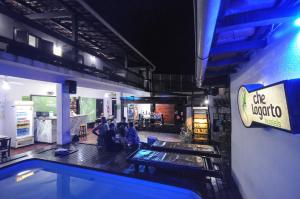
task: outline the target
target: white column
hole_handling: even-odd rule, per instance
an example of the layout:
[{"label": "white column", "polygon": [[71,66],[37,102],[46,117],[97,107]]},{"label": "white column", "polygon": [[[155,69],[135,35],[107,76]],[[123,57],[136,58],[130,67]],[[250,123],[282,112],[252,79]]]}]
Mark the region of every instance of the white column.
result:
[{"label": "white column", "polygon": [[71,142],[70,125],[70,95],[68,91],[68,87],[69,86],[64,83],[60,83],[62,84],[57,84],[56,88],[57,104],[57,144],[61,145],[70,143]]},{"label": "white column", "polygon": [[121,106],[121,98],[123,95],[124,94],[120,92],[116,92],[116,97],[117,111],[117,122],[120,122],[121,120],[121,109],[122,111]]},{"label": "white column", "polygon": [[112,114],[112,100],[110,92],[106,92],[104,96],[104,115],[107,119],[108,117],[108,116]]},{"label": "white column", "polygon": [[109,98],[108,100],[109,96],[107,92],[104,94],[104,98],[103,105],[104,105],[103,109],[104,117],[106,117],[106,119],[109,115],[109,106],[110,108],[109,102]]}]

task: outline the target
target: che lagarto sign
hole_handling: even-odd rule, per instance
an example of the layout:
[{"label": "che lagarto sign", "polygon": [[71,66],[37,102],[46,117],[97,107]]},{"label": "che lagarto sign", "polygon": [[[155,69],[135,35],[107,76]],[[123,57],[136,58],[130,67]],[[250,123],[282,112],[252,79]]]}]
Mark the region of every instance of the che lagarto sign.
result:
[{"label": "che lagarto sign", "polygon": [[241,86],[238,95],[238,102],[240,114],[243,122],[246,127],[250,127],[256,124],[261,124],[270,126],[290,131],[291,129],[287,104],[284,86],[283,83],[250,92],[247,90],[247,86]]},{"label": "che lagarto sign", "polygon": [[[261,127],[268,126],[292,132],[299,133],[299,125],[296,125],[295,121],[299,119],[300,112],[298,113],[294,111],[300,111],[300,100],[298,105],[292,100],[288,100],[287,96],[288,97],[292,97],[293,93],[296,92],[300,93],[300,82],[297,78],[296,80],[288,80],[280,82],[279,83],[264,87],[263,85],[259,84],[254,84],[244,85],[240,87],[238,94],[238,105],[240,114],[243,124],[247,127]],[[291,120],[291,116],[296,116],[293,121]],[[295,97],[299,96],[299,94],[296,94]],[[296,106],[294,110],[292,106]],[[300,123],[300,120],[297,122]],[[295,91],[292,89],[296,89]]]}]

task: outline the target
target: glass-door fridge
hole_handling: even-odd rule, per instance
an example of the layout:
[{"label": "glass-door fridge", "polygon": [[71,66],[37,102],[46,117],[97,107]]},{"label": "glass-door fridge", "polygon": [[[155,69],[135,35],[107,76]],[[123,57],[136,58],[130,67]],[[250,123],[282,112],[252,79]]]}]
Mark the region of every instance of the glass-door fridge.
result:
[{"label": "glass-door fridge", "polygon": [[31,101],[15,101],[11,103],[8,103],[8,105],[6,109],[6,124],[4,125],[5,133],[7,136],[11,137],[12,147],[16,148],[32,144],[34,143],[33,122],[33,102]]}]

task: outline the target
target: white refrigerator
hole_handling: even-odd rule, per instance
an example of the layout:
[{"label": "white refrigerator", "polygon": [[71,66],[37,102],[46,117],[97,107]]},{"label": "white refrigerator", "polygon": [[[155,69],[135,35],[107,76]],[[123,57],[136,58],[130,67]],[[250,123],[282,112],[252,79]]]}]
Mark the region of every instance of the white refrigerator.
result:
[{"label": "white refrigerator", "polygon": [[6,121],[4,125],[5,133],[7,136],[11,137],[11,143],[12,147],[16,148],[24,146],[33,144],[34,142],[33,121],[33,102],[31,101],[13,101],[15,102],[7,103],[6,109],[5,120]]}]

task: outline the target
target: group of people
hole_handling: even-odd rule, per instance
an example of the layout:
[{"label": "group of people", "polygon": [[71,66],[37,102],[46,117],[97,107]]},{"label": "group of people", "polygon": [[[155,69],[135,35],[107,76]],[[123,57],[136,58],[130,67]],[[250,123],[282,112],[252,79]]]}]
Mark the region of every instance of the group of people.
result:
[{"label": "group of people", "polygon": [[150,112],[149,114],[144,114],[144,112],[138,115],[138,123],[139,127],[148,127],[153,126],[158,123],[160,124],[160,126],[164,125],[164,118],[163,114],[159,113]]},{"label": "group of people", "polygon": [[116,125],[112,121],[109,125],[105,117],[101,117],[101,123],[100,123],[94,128],[92,132],[96,135],[98,136],[98,148],[104,148],[108,151],[112,152],[116,152],[120,151],[124,149],[131,151],[136,151],[139,147],[140,140],[136,129],[135,128],[133,123],[131,122],[128,124],[125,117]]}]

